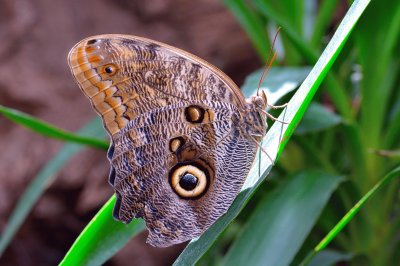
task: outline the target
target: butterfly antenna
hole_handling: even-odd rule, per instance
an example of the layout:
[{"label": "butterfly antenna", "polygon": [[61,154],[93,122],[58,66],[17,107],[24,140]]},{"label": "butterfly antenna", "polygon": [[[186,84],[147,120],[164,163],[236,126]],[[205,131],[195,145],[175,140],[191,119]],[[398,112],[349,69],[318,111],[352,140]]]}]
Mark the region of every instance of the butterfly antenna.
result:
[{"label": "butterfly antenna", "polygon": [[[257,93],[258,96],[261,85],[262,84],[274,61],[277,55],[277,53],[276,51],[273,53],[275,43],[281,27],[278,27],[278,28],[275,34],[272,45],[270,49],[268,57],[266,63],[264,67],[264,70],[258,86]],[[271,56],[272,54],[272,58],[271,60]]]}]

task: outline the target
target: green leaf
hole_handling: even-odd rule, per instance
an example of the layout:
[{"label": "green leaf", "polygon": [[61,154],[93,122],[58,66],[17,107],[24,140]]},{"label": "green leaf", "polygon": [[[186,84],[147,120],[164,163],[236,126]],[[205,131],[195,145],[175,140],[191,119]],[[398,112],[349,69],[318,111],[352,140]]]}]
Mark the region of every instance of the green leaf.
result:
[{"label": "green leaf", "polygon": [[[285,20],[283,15],[278,12],[269,1],[259,0],[254,0],[253,2],[266,17],[282,27],[282,30],[298,51],[309,64],[313,64],[318,60],[319,50],[313,49],[312,45],[311,45],[305,40],[302,37],[296,30],[294,26],[286,20]],[[331,73],[327,78],[325,82],[328,91],[335,105],[338,109],[341,115],[347,119],[352,119],[352,115],[350,111],[350,100],[348,96],[343,88],[339,83],[335,76]],[[352,23],[345,23],[348,25],[344,25],[342,21],[342,26],[348,26],[352,27],[355,25],[349,25]],[[349,14],[346,16],[351,19],[357,17]],[[356,4],[361,1],[355,1]],[[369,2],[369,0],[365,0]]]},{"label": "green leaf", "polygon": [[[385,129],[384,137],[382,138],[384,143],[383,147],[388,148],[390,148],[399,143],[399,139],[398,137],[400,134],[400,90],[398,90],[396,96],[395,94],[393,98],[394,100],[394,106],[393,106],[389,116],[387,129]],[[400,61],[397,62],[397,63],[392,66],[388,72],[393,74],[391,79],[389,76],[389,80],[390,80],[396,76],[397,77],[400,72]],[[388,82],[386,80],[384,84],[392,82]]]},{"label": "green leaf", "polygon": [[[2,233],[0,241],[0,256],[5,250],[19,228],[33,207],[45,190],[47,186],[56,176],[56,175],[71,157],[83,149],[84,149],[84,146],[75,144],[66,144],[55,157],[53,157],[31,182],[20,198],[9,219],[6,227]],[[102,127],[100,120],[96,118],[92,122],[88,123],[85,127],[78,131],[78,134],[81,134],[96,137],[104,137],[105,133]]]},{"label": "green leaf", "polygon": [[277,10],[280,9],[275,7],[273,1],[257,0],[253,0],[254,4],[260,11],[266,17],[272,21],[273,21],[282,28],[282,32],[284,32],[288,37],[297,49],[299,53],[301,53],[306,60],[311,63],[315,62],[318,57],[317,51],[312,49],[308,43],[303,39],[301,35],[298,31],[298,25],[292,25],[294,24],[286,15],[283,11],[281,12]]},{"label": "green leaf", "polygon": [[228,7],[248,34],[254,46],[261,57],[264,61],[267,60],[268,54],[269,41],[265,29],[264,24],[260,17],[250,8],[245,4],[243,0],[224,0],[224,4]]},{"label": "green leaf", "polygon": [[308,265],[312,258],[319,252],[326,248],[327,246],[342,230],[353,218],[360,210],[370,197],[371,197],[377,193],[379,189],[394,179],[400,177],[400,166],[393,170],[389,173],[382,179],[371,189],[355,204],[353,208],[349,210],[346,214],[335,226],[320,242],[313,250],[303,261],[300,265]]},{"label": "green leaf", "polygon": [[[13,109],[0,105],[0,113],[12,121],[25,127],[30,129],[35,132],[48,137],[60,140],[65,141],[73,142],[83,144],[97,148],[107,149],[109,145],[106,141],[94,138],[81,136],[75,134],[58,128],[52,125],[20,111]],[[99,129],[99,131],[103,131],[105,129]]]},{"label": "green leaf", "polygon": [[[289,102],[287,107],[278,118],[289,123],[288,125],[275,122],[268,132],[263,142],[263,147],[273,159],[277,158],[280,153],[294,131],[297,124],[301,120],[316,91],[343,47],[353,28],[370,1],[366,0],[356,0],[349,10],[323,53],[309,75]],[[229,224],[239,213],[254,192],[257,187],[264,179],[269,172],[272,166],[268,158],[263,152],[258,159],[257,156],[247,178],[242,190],[237,197],[228,212],[214,223],[204,234],[197,239],[191,241],[175,262],[174,265],[194,265],[212,245],[216,239]]]},{"label": "green leaf", "polygon": [[[260,90],[264,90],[267,92],[268,102],[270,104],[276,104],[278,100],[288,93],[299,87],[311,70],[311,67],[271,67],[266,77],[260,87]],[[244,83],[241,89],[245,97],[248,98],[251,96],[256,94],[259,83],[264,69],[260,69],[252,73],[246,78]]]},{"label": "green leaf", "polygon": [[320,6],[316,20],[314,26],[315,26],[311,39],[311,43],[313,47],[318,48],[319,48],[321,41],[323,38],[330,23],[332,18],[335,14],[335,9],[337,8],[337,4],[338,0],[327,0],[320,2]]},{"label": "green leaf", "polygon": [[[317,89],[343,46],[351,31],[369,1],[366,0],[356,1],[331,41],[326,50],[317,63],[307,78],[289,103],[287,107],[282,113],[280,119],[289,122],[289,125],[276,123],[271,127],[263,141],[263,147],[273,159],[277,157],[278,151],[278,146],[280,152],[294,130],[295,126],[301,119]],[[271,162],[265,154],[261,153],[256,159],[241,191],[235,200],[228,212],[223,216],[214,224],[199,238],[190,242],[184,251],[179,257],[174,265],[192,265],[208,250],[219,235],[233,219],[237,216],[257,187],[264,179],[269,172],[272,166]],[[93,241],[100,241],[108,236],[112,237],[115,231],[109,231],[108,224],[98,222],[103,221],[111,220],[111,212],[105,211],[101,211],[82,233],[71,249],[77,249],[76,246],[82,246],[79,244],[87,242],[86,237]],[[95,247],[92,249],[90,245],[86,245],[85,253],[78,255],[71,255],[76,253],[68,253],[68,255],[63,261],[64,265],[68,265],[74,257],[83,256],[81,261],[86,261],[85,257],[95,258],[97,253]],[[109,242],[108,248],[114,251],[101,258],[104,260],[112,256],[126,241],[122,239],[121,243],[117,238],[114,242]],[[92,232],[91,227],[102,233],[92,235],[87,232]],[[129,237],[136,233],[129,232],[128,227],[125,232],[125,236]],[[279,147],[283,133],[285,137]],[[132,223],[137,223],[135,219]]]},{"label": "green leaf", "polygon": [[100,265],[104,263],[120,249],[135,235],[144,230],[145,225],[142,219],[135,219],[128,225],[122,223],[114,220],[112,214],[113,207],[115,203],[115,196],[113,196],[102,208],[81,233],[60,264],[62,266],[73,265]]},{"label": "green leaf", "polygon": [[[385,1],[373,1],[366,12],[366,16],[360,21],[360,25],[355,32],[356,42],[363,75],[361,88],[362,92],[362,104],[363,108],[360,109],[361,121],[361,128],[363,131],[363,138],[370,148],[378,148],[382,139],[381,134],[382,126],[385,120],[387,108],[392,91],[398,90],[398,84],[396,87],[395,83],[398,78],[398,73],[392,73],[393,67],[389,62],[392,60],[398,61],[398,54],[394,54],[399,51],[400,27],[400,6],[397,0],[387,0]],[[370,174],[378,173],[373,164],[374,158],[369,158],[369,163],[367,166]]]},{"label": "green leaf", "polygon": [[341,123],[341,118],[337,115],[326,108],[320,104],[316,103],[312,103],[309,107],[303,118],[301,122],[297,128],[295,133],[300,135],[303,134],[312,133],[327,129]]},{"label": "green leaf", "polygon": [[244,228],[228,252],[225,258],[224,265],[288,265],[295,256],[322,212],[330,197],[344,178],[320,172],[305,172],[292,177],[288,182],[283,182],[271,193],[267,194],[262,198],[257,207],[248,220]]},{"label": "green leaf", "polygon": [[332,250],[324,250],[317,254],[310,263],[309,265],[312,266],[332,266],[336,265],[340,262],[348,261],[352,259],[353,255],[352,254],[344,253]]}]

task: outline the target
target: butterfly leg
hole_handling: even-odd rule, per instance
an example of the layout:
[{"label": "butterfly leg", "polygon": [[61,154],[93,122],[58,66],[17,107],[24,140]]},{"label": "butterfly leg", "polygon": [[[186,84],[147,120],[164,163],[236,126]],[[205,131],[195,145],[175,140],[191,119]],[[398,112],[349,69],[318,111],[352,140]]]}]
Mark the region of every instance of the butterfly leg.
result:
[{"label": "butterfly leg", "polygon": [[286,103],[282,105],[275,105],[277,106],[268,104],[268,107],[271,107],[273,109],[278,109],[287,107],[288,103]]},{"label": "butterfly leg", "polygon": [[249,136],[256,144],[261,150],[263,152],[264,152],[271,162],[273,166],[274,164],[275,166],[275,162],[274,161],[268,153],[252,135],[249,135]]},{"label": "butterfly leg", "polygon": [[266,111],[264,110],[259,110],[265,114],[271,119],[275,121],[279,122],[283,124],[288,124],[288,122],[285,122],[278,119],[273,116]]}]

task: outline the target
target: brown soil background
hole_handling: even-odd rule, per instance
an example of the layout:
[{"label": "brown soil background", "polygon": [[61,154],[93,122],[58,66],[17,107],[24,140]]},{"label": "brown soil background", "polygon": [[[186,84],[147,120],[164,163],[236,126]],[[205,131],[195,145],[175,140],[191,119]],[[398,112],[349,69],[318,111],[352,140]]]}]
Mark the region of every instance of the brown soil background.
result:
[{"label": "brown soil background", "polygon": [[[140,1],[117,0],[113,1],[95,0],[80,1],[20,0],[0,0],[0,104],[20,110],[67,130],[76,131],[94,117],[95,113],[72,79],[66,60],[69,49],[79,40],[92,35],[110,33],[122,33],[146,37],[173,45],[198,55],[226,72],[237,84],[241,84],[245,76],[261,65],[246,35],[232,15],[218,0],[162,0]],[[104,151],[87,149],[70,161],[56,177],[25,222],[0,260],[0,265],[55,265],[59,262],[83,228],[113,192],[107,182],[109,167]],[[0,116],[0,144],[2,148],[0,164],[0,231],[4,230],[8,218],[18,199],[31,180],[62,147],[62,143],[40,136],[12,123]],[[134,239],[105,265],[170,265],[185,245],[180,245],[164,249],[153,248],[144,243],[147,234],[143,233]]]}]

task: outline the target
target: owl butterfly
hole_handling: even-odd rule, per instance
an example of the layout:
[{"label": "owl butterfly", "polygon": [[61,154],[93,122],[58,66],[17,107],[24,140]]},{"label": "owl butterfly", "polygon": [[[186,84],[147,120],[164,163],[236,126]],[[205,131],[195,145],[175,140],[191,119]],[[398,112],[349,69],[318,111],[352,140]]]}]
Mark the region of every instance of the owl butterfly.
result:
[{"label": "owl butterfly", "polygon": [[147,242],[154,246],[163,247],[183,242],[199,236],[226,212],[240,190],[254,159],[258,145],[267,130],[266,117],[267,98],[263,91],[247,100],[233,81],[217,68],[189,53],[168,45],[140,37],[121,35],[101,35],[84,39],[71,49],[68,60],[72,73],[84,94],[89,98],[95,110],[102,118],[104,126],[111,138],[111,143],[107,156],[111,164],[109,182],[115,190],[116,200],[113,217],[127,224],[134,218],[144,218],[149,232]]}]

